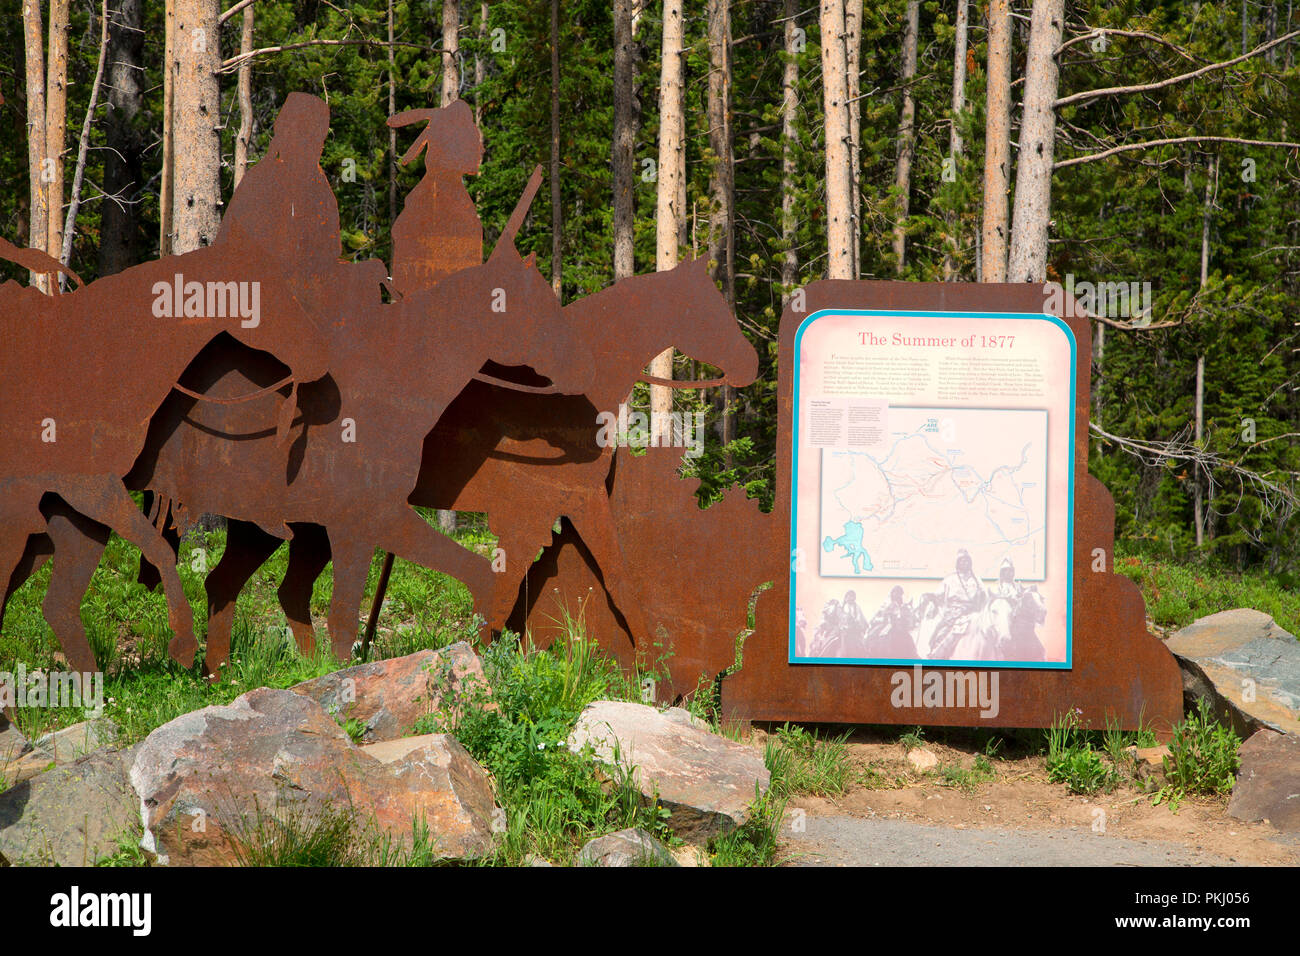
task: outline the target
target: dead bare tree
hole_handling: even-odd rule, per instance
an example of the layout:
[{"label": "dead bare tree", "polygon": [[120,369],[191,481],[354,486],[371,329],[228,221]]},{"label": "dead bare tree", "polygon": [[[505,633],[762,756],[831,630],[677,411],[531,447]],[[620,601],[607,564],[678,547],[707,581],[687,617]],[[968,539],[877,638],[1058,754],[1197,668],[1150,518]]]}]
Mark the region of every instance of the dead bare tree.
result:
[{"label": "dead bare tree", "polygon": [[1010,71],[1012,36],[1009,0],[990,0],[988,7],[988,45],[983,213],[981,237],[981,281],[988,283],[1006,282],[1010,175]]}]

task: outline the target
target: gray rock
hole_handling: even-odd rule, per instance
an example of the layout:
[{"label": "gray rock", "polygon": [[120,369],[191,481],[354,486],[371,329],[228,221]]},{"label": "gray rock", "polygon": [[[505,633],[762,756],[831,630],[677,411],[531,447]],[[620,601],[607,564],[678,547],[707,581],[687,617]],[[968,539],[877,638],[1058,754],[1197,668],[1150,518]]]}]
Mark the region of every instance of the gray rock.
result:
[{"label": "gray rock", "polygon": [[579,854],[579,864],[586,866],[619,867],[654,866],[673,867],[680,866],[667,847],[643,830],[632,828],[615,832],[592,840],[583,846]]},{"label": "gray rock", "polygon": [[1191,712],[1199,699],[1208,699],[1219,718],[1230,722],[1243,739],[1264,728],[1291,734],[1300,734],[1300,646],[1295,637],[1279,627],[1268,614],[1248,609],[1236,609],[1204,617],[1171,636],[1166,644],[1178,660],[1182,671],[1186,707]]},{"label": "gray rock", "polygon": [[122,837],[139,833],[140,822],[139,801],[132,789],[127,771],[134,752],[100,750],[75,762],[57,767],[24,782],[0,795],[0,860],[13,864],[84,866],[115,852]]},{"label": "gray rock", "polygon": [[359,741],[366,744],[396,739],[409,734],[420,717],[432,711],[454,716],[454,710],[477,686],[486,694],[488,686],[479,659],[466,641],[438,650],[425,650],[404,657],[372,662],[348,668],[296,685],[292,691],[315,701],[329,713],[342,720],[358,720],[365,725]]},{"label": "gray rock", "polygon": [[686,841],[703,843],[746,822],[749,805],[770,786],[770,774],[761,755],[753,748],[717,735],[683,709],[672,708],[662,712],[653,707],[629,702],[596,701],[585,709],[568,741],[569,750],[580,752],[589,744],[602,762],[614,764],[617,749],[619,766],[633,768],[633,780],[646,800],[655,797],[671,813],[667,824]]},{"label": "gray rock", "polygon": [[310,698],[296,693],[262,688],[245,694],[227,706],[206,708],[187,714],[157,729],[139,746],[129,776],[140,799],[145,833],[142,846],[168,864],[229,865],[285,827],[308,828],[321,824],[330,813],[350,812],[349,839],[372,846],[382,833],[409,849],[413,845],[415,820],[422,819],[439,857],[472,860],[492,851],[491,819],[495,808],[488,776],[453,737],[432,734],[382,762],[355,745],[338,724]]},{"label": "gray rock", "polygon": [[4,776],[4,767],[31,749],[31,745],[27,738],[11,723],[2,715],[0,715],[0,776]]},{"label": "gray rock", "polygon": [[1300,833],[1300,738],[1287,734],[1280,734],[1266,729],[1256,733],[1241,746],[1239,753],[1241,763],[1228,808],[1229,816],[1248,822],[1267,821],[1280,831],[1287,833]]},{"label": "gray rock", "polygon": [[938,757],[931,751],[924,748],[915,748],[908,751],[906,757],[908,764],[917,772],[924,772],[935,769],[938,765]]},{"label": "gray rock", "polygon": [[0,767],[0,776],[4,781],[4,789],[9,788],[39,775],[57,765],[53,755],[41,750],[28,750],[28,751],[10,762]]},{"label": "gray rock", "polygon": [[38,738],[34,744],[35,748],[50,753],[58,764],[69,763],[101,748],[110,746],[117,739],[118,727],[114,722],[105,717],[80,722]]}]

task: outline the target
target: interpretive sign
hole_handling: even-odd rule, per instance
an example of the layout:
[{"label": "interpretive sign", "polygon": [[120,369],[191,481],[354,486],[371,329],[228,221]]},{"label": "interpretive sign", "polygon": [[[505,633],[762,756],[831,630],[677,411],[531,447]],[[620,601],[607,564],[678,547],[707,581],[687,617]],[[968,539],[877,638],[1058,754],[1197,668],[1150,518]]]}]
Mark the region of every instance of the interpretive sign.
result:
[{"label": "interpretive sign", "polygon": [[1071,659],[1073,477],[1076,343],[1068,325],[1045,313],[926,312],[825,310],[809,315],[795,333],[791,533],[790,662],[844,664],[983,663],[1006,667],[1069,668]]}]

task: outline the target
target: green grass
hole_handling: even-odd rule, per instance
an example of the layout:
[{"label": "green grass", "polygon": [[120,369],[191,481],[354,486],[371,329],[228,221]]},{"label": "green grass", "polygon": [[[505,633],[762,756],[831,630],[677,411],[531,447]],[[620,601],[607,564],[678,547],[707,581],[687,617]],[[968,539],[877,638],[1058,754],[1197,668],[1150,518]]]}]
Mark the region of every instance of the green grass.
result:
[{"label": "green grass", "polygon": [[241,866],[294,867],[424,867],[438,864],[441,860],[429,828],[422,819],[413,820],[411,844],[396,840],[351,808],[324,807],[296,808],[274,815],[258,813],[231,830],[231,843],[237,863]]},{"label": "green grass", "polygon": [[1167,801],[1173,810],[1189,794],[1226,796],[1232,792],[1239,764],[1238,749],[1242,741],[1234,730],[1219,723],[1203,698],[1196,712],[1175,726],[1169,747],[1170,753],[1164,758],[1163,767],[1167,783],[1156,795],[1155,803]]},{"label": "green grass", "polygon": [[747,822],[735,830],[709,841],[712,867],[763,867],[775,865],[778,835],[785,818],[787,799],[770,790],[755,797]]},{"label": "green grass", "polygon": [[[248,690],[262,686],[284,688],[339,668],[328,652],[328,637],[322,625],[317,628],[318,648],[314,654],[301,655],[290,637],[275,592],[287,566],[287,545],[281,546],[253,577],[239,598],[232,635],[231,659],[218,684],[208,685],[198,664],[185,671],[166,656],[169,633],[164,595],[136,584],[139,552],[113,535],[83,603],[82,618],[104,675],[105,715],[121,727],[123,744],[130,744],[179,715],[205,706],[225,704]],[[405,655],[421,649],[445,646],[473,634],[472,601],[466,588],[453,578],[398,560],[394,568],[371,659]],[[29,669],[58,667],[54,655],[60,649],[40,610],[51,571],[48,564],[11,597],[0,642],[0,670],[10,670],[20,660]],[[182,543],[178,571],[195,616],[196,635],[202,645],[206,638],[206,600],[203,589],[203,567],[212,568],[224,553],[225,532],[195,533]],[[17,710],[18,727],[30,738],[85,719],[82,709],[27,708]],[[312,614],[324,616],[328,610],[333,576],[328,565],[313,589]],[[374,594],[383,555],[375,554],[365,596]],[[481,529],[457,535],[468,547],[481,542]]]},{"label": "green grass", "polygon": [[801,794],[836,796],[846,792],[858,776],[848,755],[847,745],[848,733],[826,740],[820,739],[817,734],[801,727],[785,724],[766,742],[765,763],[771,773],[771,790],[778,796]]},{"label": "green grass", "polygon": [[1107,764],[1103,754],[1094,747],[1096,735],[1080,728],[1078,724],[1079,711],[1070,709],[1061,719],[1055,719],[1047,732],[1048,751],[1047,756],[1048,780],[1064,783],[1071,792],[1081,794],[1093,794],[1102,790],[1111,790],[1120,780],[1119,772],[1113,764]]},{"label": "green grass", "polygon": [[[431,716],[415,732],[452,731],[492,775],[504,816],[497,848],[486,864],[521,865],[534,856],[569,865],[587,840],[626,827],[638,826],[670,845],[681,842],[666,828],[667,811],[636,788],[636,767],[598,765],[590,752],[571,753],[565,743],[581,710],[596,698],[641,701],[643,678],[664,679],[666,655],[662,653],[640,673],[628,676],[586,635],[582,619],[562,619],[567,636],[544,651],[508,636],[482,651],[488,683],[444,724]],[[168,630],[165,597],[135,584],[139,552],[113,536],[83,604],[82,616],[104,673],[105,715],[120,727],[120,745],[132,744],[175,717],[207,706],[222,705],[257,687],[283,688],[337,670],[323,627],[317,628],[318,650],[304,656],[291,638],[275,592],[287,565],[287,546],[282,546],[252,578],[237,602],[230,659],[217,684],[203,678],[200,664],[184,670],[167,657]],[[350,813],[329,811],[255,818],[239,839],[240,860],[251,865],[426,865],[438,859],[418,829],[414,847],[398,846]],[[400,561],[396,563],[370,659],[445,646],[474,634],[471,597],[459,581]],[[28,669],[56,667],[57,644],[39,609],[51,571],[47,565],[11,598],[0,648],[0,670],[22,661]],[[772,864],[785,801],[771,792],[756,801],[750,822],[709,848],[717,865]],[[809,792],[837,792],[848,780],[842,740],[810,743],[791,731],[786,735],[794,780]],[[220,560],[225,544],[223,532],[196,533],[182,544],[179,569],[201,646],[206,638],[204,574]],[[30,738],[86,718],[78,709],[24,708],[17,714],[20,727]],[[689,702],[692,712],[717,724],[715,688],[705,681]],[[146,862],[135,839],[126,838],[104,865],[129,866]],[[332,577],[328,566],[313,590],[312,614],[327,614]],[[480,527],[456,535],[470,547],[495,543]],[[374,556],[365,597],[373,594],[383,556]],[[360,728],[343,724],[354,738]]]},{"label": "green grass", "polygon": [[958,763],[945,763],[938,768],[939,778],[944,785],[959,789],[969,793],[974,792],[982,785],[996,779],[997,775],[990,758],[984,754],[976,754],[970,768]]},{"label": "green grass", "polygon": [[1142,590],[1148,613],[1158,626],[1174,629],[1184,627],[1203,616],[1235,608],[1252,608],[1269,614],[1289,633],[1300,634],[1300,588],[1293,582],[1261,570],[1236,571],[1214,562],[1193,565],[1176,562],[1150,549],[1116,541],[1115,570],[1136,582]]},{"label": "green grass", "polygon": [[573,754],[565,744],[579,715],[588,704],[597,699],[639,700],[639,688],[586,635],[580,621],[569,620],[567,637],[542,650],[507,634],[482,652],[487,685],[468,690],[464,704],[451,714],[429,714],[417,723],[415,733],[451,732],[492,775],[505,818],[501,842],[489,863],[520,866],[536,855],[561,864],[572,864],[585,841],[625,827],[641,827],[668,844],[675,840],[664,824],[667,813],[655,800],[645,800],[635,785],[636,767],[623,766],[616,753],[614,768],[597,764],[590,750]]}]

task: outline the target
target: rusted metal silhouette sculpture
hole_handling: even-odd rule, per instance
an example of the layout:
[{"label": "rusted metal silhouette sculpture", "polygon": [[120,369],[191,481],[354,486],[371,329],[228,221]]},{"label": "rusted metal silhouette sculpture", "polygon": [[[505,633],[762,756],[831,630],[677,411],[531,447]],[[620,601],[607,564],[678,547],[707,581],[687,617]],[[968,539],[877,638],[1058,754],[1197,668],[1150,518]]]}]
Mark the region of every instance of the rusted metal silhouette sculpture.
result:
[{"label": "rusted metal silhouette sculpture", "polygon": [[[800,320],[822,309],[874,309],[898,311],[1041,312],[1045,301],[1043,286],[825,281],[806,286],[806,312],[784,314],[780,329],[776,501],[769,514],[734,490],[707,511],[691,508],[695,483],[674,479],[680,456],[671,449],[650,449],[642,459],[619,452],[612,479],[611,507],[627,561],[639,571],[634,599],[641,601],[648,628],[637,633],[622,613],[623,600],[602,587],[601,568],[581,535],[567,523],[533,567],[510,623],[544,646],[559,633],[556,621],[581,614],[588,630],[627,667],[654,661],[667,634],[669,681],[656,691],[670,701],[719,676],[723,711],[735,719],[926,725],[1048,726],[1068,708],[1079,707],[1083,725],[1101,729],[1112,719],[1129,729],[1150,725],[1166,737],[1183,712],[1178,665],[1159,640],[1146,631],[1143,600],[1135,583],[1113,572],[1114,505],[1105,487],[1087,474],[1089,388],[1088,353],[1078,353],[1075,454],[1076,490],[1074,533],[1074,658],[1071,670],[1041,671],[994,667],[999,677],[999,711],[995,717],[980,717],[968,709],[892,706],[891,693],[898,668],[789,663],[790,486],[793,337]],[[1089,341],[1087,319],[1065,318],[1079,341]],[[924,671],[948,674],[941,662],[929,662]],[[1104,555],[1105,570],[1097,571],[1096,548]],[[751,605],[755,616],[752,629],[746,619]]]},{"label": "rusted metal silhouette sculpture", "polygon": [[[533,555],[546,543],[553,522],[563,515],[578,523],[601,558],[610,587],[619,591],[630,578],[608,515],[605,486],[614,448],[597,445],[596,412],[617,409],[650,359],[668,346],[729,371],[728,383],[747,385],[756,374],[757,358],[701,261],[667,272],[638,277],[566,306],[562,324],[538,311],[538,320],[574,332],[566,352],[601,356],[591,370],[596,379],[582,395],[565,395],[538,385],[479,376],[456,397],[454,409],[425,440],[418,484],[408,497],[412,505],[488,512],[504,553],[505,568],[489,578],[467,575],[463,564],[424,562],[467,582],[492,631],[502,628]],[[328,623],[336,653],[349,653],[355,633],[355,605],[365,584],[371,550],[363,546],[355,561],[341,560],[330,542],[336,535],[315,525],[295,525],[288,570],[279,590],[280,601],[300,646],[309,648],[313,633],[309,604],[313,582],[333,555],[335,605]],[[211,601],[209,669],[219,665],[235,596],[279,543],[247,524],[232,523],[224,556],[207,579]],[[225,454],[225,448],[180,424],[171,445],[184,451],[169,459],[172,471]],[[415,207],[409,198],[402,216],[419,217],[431,233],[443,219],[439,209]],[[341,481],[334,494],[335,507],[345,508],[354,490]],[[433,263],[440,272],[456,264],[451,252],[445,252]],[[430,121],[429,128],[456,130],[468,141],[464,126]],[[407,297],[421,294],[395,282],[397,292]],[[668,317],[666,324],[645,322],[650,314]],[[507,229],[506,241],[520,222],[518,214]],[[626,612],[640,623],[634,602]],[[443,280],[440,296],[454,291]],[[169,483],[155,476],[151,488]],[[193,488],[182,497],[203,493]]]},{"label": "rusted metal silhouette sculpture", "polygon": [[[64,295],[48,296],[10,281],[0,288],[0,337],[5,343],[0,381],[0,579],[7,581],[4,600],[53,549],[47,530],[62,537],[70,526],[64,516],[76,513],[115,531],[160,565],[168,604],[172,655],[186,664],[197,650],[190,611],[166,543],[135,505],[122,481],[144,446],[151,416],[175,388],[190,361],[213,340],[238,341],[276,364],[276,389],[321,378],[329,360],[322,334],[277,272],[271,271],[251,240],[220,249],[210,248],[137,266]],[[56,587],[46,598],[46,614],[63,641],[69,662],[78,670],[95,669],[86,641],[68,640],[80,630],[80,598]],[[47,519],[58,514],[57,527],[47,529]]]},{"label": "rusted metal silhouette sculpture", "polygon": [[464,186],[463,175],[478,174],[482,156],[482,141],[468,103],[458,99],[444,108],[411,110],[392,116],[387,124],[394,129],[421,122],[426,124],[400,161],[407,166],[424,151],[425,175],[407,196],[402,210],[393,223],[393,287],[399,295],[430,288],[439,279],[482,262],[483,231],[476,209]]},{"label": "rusted metal silhouette sculpture", "polygon": [[[1180,680],[1172,657],[1144,630],[1141,596],[1128,580],[1092,569],[1097,548],[1112,562],[1113,505],[1103,486],[1087,477],[1087,428],[1076,432],[1074,667],[1050,671],[998,669],[1002,697],[997,717],[890,705],[891,668],[787,663],[793,335],[801,318],[819,308],[1041,312],[1042,287],[820,282],[806,288],[806,312],[783,316],[780,333],[777,503],[769,515],[735,489],[709,510],[695,505],[696,482],[679,479],[680,449],[653,448],[638,456],[598,439],[597,412],[616,413],[649,359],[669,345],[723,371],[712,383],[744,386],[756,375],[757,358],[701,262],[631,279],[561,309],[547,282],[512,242],[540,180],[535,175],[487,263],[481,263],[482,232],[461,178],[477,171],[482,145],[464,104],[397,115],[389,125],[426,124],[403,161],[426,153],[426,173],[396,222],[393,278],[380,262],[340,263],[337,205],[318,163],[329,111],[314,98],[295,94],[284,105],[268,155],[240,184],[214,248],[138,268],[53,299],[10,283],[0,289],[21,350],[7,352],[0,418],[0,575],[14,567],[7,594],[56,551],[45,611],[76,668],[94,669],[77,610],[112,527],[137,544],[162,573],[181,663],[194,651],[172,553],[159,534],[183,531],[189,516],[207,511],[230,518],[226,553],[208,577],[209,631],[205,668],[215,676],[228,653],[235,599],[254,570],[287,538],[291,560],[278,594],[301,647],[314,642],[309,603],[312,583],[332,556],[335,579],[328,626],[334,653],[349,657],[357,634],[357,613],[376,546],[465,581],[491,630],[527,628],[543,644],[564,616],[575,617],[627,668],[664,659],[670,677],[656,690],[674,700],[720,677],[723,709],[734,718],[1044,727],[1065,707],[1079,706],[1085,723],[1168,728],[1181,714]],[[268,292],[261,330],[199,319],[158,326],[139,318],[142,289],[181,270],[208,279],[259,280]],[[415,506],[486,512],[506,556],[503,572],[426,524]],[[72,444],[54,453],[33,444],[44,417],[70,423]],[[31,357],[39,322],[61,334],[49,365]],[[94,319],[100,300],[137,317],[109,331]],[[1075,418],[1088,421],[1087,357],[1080,354]],[[8,254],[33,272],[60,271],[28,249]],[[148,517],[131,506],[127,489],[153,492]],[[105,402],[126,367],[136,373],[124,395]],[[1084,342],[1086,321],[1067,319]]]}]

